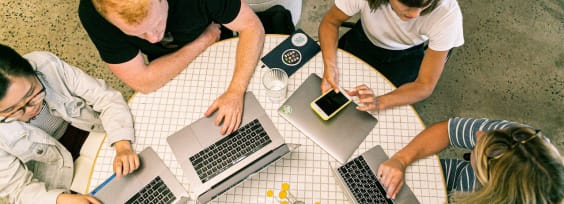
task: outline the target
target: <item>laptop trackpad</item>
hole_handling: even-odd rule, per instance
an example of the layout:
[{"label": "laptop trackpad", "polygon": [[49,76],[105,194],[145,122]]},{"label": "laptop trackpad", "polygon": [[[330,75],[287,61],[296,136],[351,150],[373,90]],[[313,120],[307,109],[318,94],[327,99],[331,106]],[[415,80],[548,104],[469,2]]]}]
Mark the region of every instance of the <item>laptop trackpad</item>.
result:
[{"label": "laptop trackpad", "polygon": [[203,117],[190,126],[194,134],[203,148],[211,145],[221,137],[223,137],[224,136],[220,134],[221,126],[222,128],[221,123],[219,126],[215,125],[215,114],[209,117]]}]

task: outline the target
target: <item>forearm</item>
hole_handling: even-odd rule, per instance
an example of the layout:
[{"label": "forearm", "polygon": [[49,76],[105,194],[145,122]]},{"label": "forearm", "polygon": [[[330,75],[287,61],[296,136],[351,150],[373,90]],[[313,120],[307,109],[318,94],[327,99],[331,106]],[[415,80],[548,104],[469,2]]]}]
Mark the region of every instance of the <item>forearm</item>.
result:
[{"label": "forearm", "polygon": [[434,86],[426,85],[416,81],[408,83],[403,85],[392,91],[377,97],[378,103],[378,109],[382,110],[398,106],[416,103],[423,100],[431,95],[434,89]]},{"label": "forearm", "polygon": [[242,31],[239,34],[239,38],[238,45],[236,51],[236,55],[234,72],[230,83],[227,91],[231,91],[240,93],[244,93],[254,72],[258,62],[261,53],[263,48],[265,35],[261,24],[256,26],[250,26],[250,28],[255,28]]},{"label": "forearm", "polygon": [[332,22],[325,17],[320,24],[319,29],[319,39],[322,55],[324,65],[324,69],[337,69],[337,57],[336,57],[338,46],[338,31],[340,23],[336,22]]},{"label": "forearm", "polygon": [[198,56],[208,47],[212,44],[213,40],[208,39],[208,36],[202,36],[190,43],[183,46],[183,47],[176,51],[167,55],[162,56],[150,62],[146,67],[144,71],[139,73],[135,84],[127,84],[137,91],[144,93],[149,93],[154,91],[163,86],[175,77],[182,71]]},{"label": "forearm", "polygon": [[415,81],[402,85],[396,89],[384,95],[378,97],[379,109],[380,110],[402,105],[411,104],[421,101],[430,96],[433,92],[444,68],[447,55],[448,55],[448,51],[435,51],[429,48],[425,52],[418,75]]},{"label": "forearm", "polygon": [[448,135],[448,121],[443,121],[434,124],[424,130],[415,137],[411,142],[398,152],[392,156],[393,159],[397,159],[401,161],[405,167],[420,159],[436,154],[441,151],[448,147],[450,143]]}]

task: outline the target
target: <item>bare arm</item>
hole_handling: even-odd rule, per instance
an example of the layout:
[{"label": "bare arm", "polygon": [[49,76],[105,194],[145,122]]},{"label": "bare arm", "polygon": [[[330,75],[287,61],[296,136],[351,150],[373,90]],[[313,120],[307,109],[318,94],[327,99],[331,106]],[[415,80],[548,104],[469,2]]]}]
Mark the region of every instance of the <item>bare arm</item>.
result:
[{"label": "bare arm", "polygon": [[249,6],[242,1],[241,10],[234,21],[224,26],[239,33],[239,39],[236,54],[236,58],[234,72],[232,79],[229,86],[228,91],[233,91],[244,92],[246,89],[249,82],[258,62],[264,44],[265,32],[261,22]]},{"label": "bare arm", "polygon": [[213,112],[218,111],[215,121],[216,125],[223,123],[221,130],[221,134],[228,134],[238,128],[240,124],[243,110],[243,105],[244,93],[253,74],[259,59],[264,43],[264,29],[259,19],[247,4],[241,0],[241,8],[237,17],[231,22],[224,25],[228,28],[239,33],[239,39],[236,51],[236,56],[234,72],[229,86],[225,92],[213,102],[204,115],[209,117]]},{"label": "bare arm", "polygon": [[435,51],[429,48],[426,51],[417,77],[415,81],[407,83],[384,95],[377,97],[378,110],[388,109],[397,106],[416,103],[430,96],[433,92],[444,68],[448,51]]},{"label": "bare arm", "polygon": [[337,60],[336,56],[338,45],[339,29],[340,25],[345,21],[351,17],[348,16],[340,10],[334,5],[333,5],[323,18],[320,24],[319,31],[319,37],[324,66],[324,70],[323,79],[321,87],[323,93],[332,88],[335,90],[338,90],[338,82],[339,76],[337,64]]},{"label": "bare arm", "polygon": [[158,58],[146,65],[142,53],[140,52],[132,59],[126,62],[118,64],[107,64],[110,70],[125,83],[136,91],[143,93],[149,93],[158,89],[163,86],[176,76],[183,70],[201,53],[209,46],[218,40],[220,32],[218,24],[213,24],[207,27],[207,30],[194,41],[185,45],[175,52]]},{"label": "bare arm", "polygon": [[441,121],[443,122],[436,123],[427,128],[420,133],[407,145],[403,149],[396,153],[388,160],[382,163],[378,169],[377,176],[381,181],[387,192],[389,198],[395,198],[404,183],[404,178],[405,170],[409,165],[418,160],[436,154],[449,146],[448,125],[448,121]]}]

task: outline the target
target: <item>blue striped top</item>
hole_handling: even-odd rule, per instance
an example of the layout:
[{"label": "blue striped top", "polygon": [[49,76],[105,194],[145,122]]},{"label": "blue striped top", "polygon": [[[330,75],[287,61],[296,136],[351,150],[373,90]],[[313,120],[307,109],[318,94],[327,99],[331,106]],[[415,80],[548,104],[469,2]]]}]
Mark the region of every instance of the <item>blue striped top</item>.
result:
[{"label": "blue striped top", "polygon": [[[493,120],[482,118],[483,119],[463,118],[455,117],[448,120],[448,131],[450,143],[451,146],[472,150],[476,143],[476,131],[484,131],[502,129],[515,126],[522,125],[522,124],[504,120]],[[449,195],[454,192],[458,191],[469,192],[474,190],[480,186],[469,161],[454,159],[441,159],[441,164],[446,182],[447,191]]]}]

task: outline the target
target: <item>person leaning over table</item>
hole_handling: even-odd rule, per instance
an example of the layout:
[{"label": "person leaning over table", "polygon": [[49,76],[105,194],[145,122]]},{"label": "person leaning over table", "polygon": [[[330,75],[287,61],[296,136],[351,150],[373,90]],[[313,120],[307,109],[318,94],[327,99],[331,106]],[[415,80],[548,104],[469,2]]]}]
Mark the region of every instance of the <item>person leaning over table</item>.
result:
[{"label": "person leaning over table", "polygon": [[[498,120],[463,118],[456,117],[451,119],[433,124],[421,132],[406,146],[380,165],[376,175],[387,191],[388,197],[395,198],[404,183],[404,176],[406,168],[415,161],[436,154],[450,146],[465,148],[472,151],[470,161],[451,159],[440,159],[443,174],[447,184],[446,189],[454,203],[484,204],[495,203],[562,203],[564,196],[564,167],[563,158],[554,145],[538,130],[526,125],[504,120]],[[357,109],[363,111],[372,111],[376,109],[374,100],[365,100],[375,97],[372,90],[365,85],[361,85],[348,92],[351,96],[358,96],[361,104]]]},{"label": "person leaning over table", "polygon": [[[336,54],[338,47],[347,51],[365,61],[385,76],[398,88],[390,92],[375,98],[378,102],[377,111],[401,105],[416,103],[430,96],[434,89],[444,68],[448,54],[450,50],[463,44],[462,16],[457,0],[335,0],[335,3],[325,15],[320,24],[319,31],[320,44],[324,63],[324,72],[321,88],[323,93],[332,88],[336,91],[339,84],[339,73]],[[360,19],[353,28],[346,33],[338,40],[338,33],[340,25],[356,14],[360,14]],[[424,43],[429,42],[426,50]]]},{"label": "person leaning over table", "polygon": [[555,204],[562,203],[564,195],[564,169],[563,158],[555,147],[540,131],[529,126],[504,120],[498,120],[463,118],[456,117],[442,122],[435,123],[418,134],[408,145],[381,164],[377,172],[377,176],[388,192],[388,196],[394,198],[403,184],[405,171],[408,166],[419,159],[435,154],[450,146],[465,148],[471,150],[470,161],[453,159],[440,159],[450,199],[455,203],[485,204],[494,203],[508,203]]},{"label": "person leaning over table", "polygon": [[[128,85],[138,92],[149,93],[163,86],[177,75],[201,53],[218,39],[220,35],[219,23],[240,34],[236,54],[234,74],[227,90],[212,103],[205,113],[207,117],[217,110],[216,125],[222,124],[221,133],[226,134],[230,133],[238,128],[241,122],[244,94],[262,51],[264,40],[264,29],[259,19],[246,3],[240,0],[80,0],[79,17],[90,38],[98,50],[102,59],[113,73]],[[146,54],[150,62],[146,64],[142,54]]]},{"label": "person leaning over table", "polygon": [[0,197],[8,197],[11,203],[99,203],[96,199],[88,195],[72,194],[69,189],[73,178],[73,161],[78,155],[82,144],[90,131],[107,133],[107,139],[116,151],[113,168],[118,178],[139,168],[139,158],[132,148],[131,143],[134,139],[133,119],[128,106],[120,93],[107,85],[101,80],[93,78],[79,69],[67,64],[49,52],[33,52],[22,56],[9,47],[0,44],[0,176]]}]

